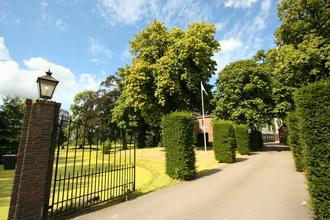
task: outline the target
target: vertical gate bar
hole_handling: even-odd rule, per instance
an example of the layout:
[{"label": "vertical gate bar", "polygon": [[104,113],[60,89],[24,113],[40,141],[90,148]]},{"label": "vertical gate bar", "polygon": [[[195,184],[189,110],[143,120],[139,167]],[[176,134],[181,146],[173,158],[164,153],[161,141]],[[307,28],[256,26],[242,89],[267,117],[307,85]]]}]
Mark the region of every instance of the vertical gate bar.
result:
[{"label": "vertical gate bar", "polygon": [[61,179],[61,173],[59,174],[58,187],[57,200],[56,205],[57,203],[56,208],[58,212],[60,201],[59,202],[60,195],[61,185],[61,181],[62,177]]},{"label": "vertical gate bar", "polygon": [[93,180],[94,182],[93,177],[94,171],[93,167],[91,171],[89,174],[91,177],[91,188],[90,186],[91,190],[91,195],[92,201],[95,197],[95,192],[93,190],[93,182],[94,184]]},{"label": "vertical gate bar", "polygon": [[[90,174],[89,176],[90,172],[91,162],[92,153],[92,149],[93,137],[90,144],[89,162],[88,169],[88,178],[87,183],[88,181],[87,185],[88,189],[87,190],[87,194],[91,194],[92,192],[90,186],[89,188],[90,182]],[[93,131],[94,130],[93,127],[89,129]]]},{"label": "vertical gate bar", "polygon": [[104,164],[104,158],[105,148],[105,144],[103,141],[102,146],[103,150],[101,151],[103,152],[102,156],[102,160],[101,175],[101,181],[100,179],[101,185],[100,193],[102,196],[102,198],[104,198],[103,191],[102,192],[104,185],[103,187],[104,183],[103,185],[103,180]]},{"label": "vertical gate bar", "polygon": [[85,201],[88,202],[86,201],[88,197],[86,193],[86,170],[84,170],[84,182],[83,187],[84,191],[82,199],[83,199],[83,207],[85,207]]},{"label": "vertical gate bar", "polygon": [[133,142],[134,144],[133,148],[134,146],[134,178],[133,181],[134,179],[133,187],[133,191],[137,190],[136,189],[136,141],[134,140]]},{"label": "vertical gate bar", "polygon": [[[110,176],[110,197],[111,199],[114,198],[114,187],[113,189],[114,183],[114,172],[115,168],[114,164],[115,166],[114,159],[114,154],[113,156],[111,169]],[[112,146],[111,148],[113,149],[113,144],[112,142]],[[113,154],[113,150],[112,151]]]},{"label": "vertical gate bar", "polygon": [[[124,191],[123,184],[123,180],[124,182],[123,177],[123,166],[122,162],[123,164],[122,151],[122,146],[120,144],[120,139],[119,141],[120,157],[120,193],[122,196]],[[119,135],[120,137],[120,133],[119,131]]]},{"label": "vertical gate bar", "polygon": [[[132,165],[132,158],[131,156],[132,148],[131,144],[129,146],[129,162],[130,166],[129,171],[129,180],[130,186],[129,184],[130,190],[132,190],[131,186],[132,178],[133,180],[132,175],[133,171],[132,173],[133,166]],[[130,138],[129,143],[131,143],[131,137]]]},{"label": "vertical gate bar", "polygon": [[111,137],[110,135],[109,149],[108,160],[108,164],[107,179],[107,185],[106,189],[108,190],[105,191],[107,196],[107,199],[104,200],[107,200],[109,199],[109,193],[110,179],[109,175],[111,167],[111,163],[110,165],[111,161],[110,157],[111,153]]},{"label": "vertical gate bar", "polygon": [[[124,171],[125,181],[125,192],[127,195],[128,189],[128,176],[127,163],[126,159],[127,155],[126,148],[123,150],[125,150],[124,156],[125,158],[124,163],[125,173]],[[123,138],[127,138],[123,136],[124,135],[122,131],[122,137]],[[124,144],[122,140],[122,147],[124,148]],[[125,139],[123,139],[121,139],[123,140]]]},{"label": "vertical gate bar", "polygon": [[62,128],[63,122],[63,116],[62,114],[60,122],[60,126],[58,140],[57,149],[55,169],[54,180],[53,190],[51,206],[51,216],[53,215],[54,207],[54,203],[56,188],[56,183],[58,168],[59,154],[61,139]]},{"label": "vertical gate bar", "polygon": [[[99,143],[99,130],[97,130],[96,133],[96,139],[97,137],[96,141],[96,145],[97,149],[96,154],[96,165],[95,169],[97,173],[98,163],[98,157],[99,145],[98,147]],[[97,186],[96,182],[95,183],[94,188],[94,192],[96,192],[96,184]],[[95,177],[95,181],[96,181],[97,181],[96,179],[96,175]]]},{"label": "vertical gate bar", "polygon": [[69,125],[68,129],[69,129],[68,133],[68,137],[66,149],[65,163],[64,170],[63,179],[64,177],[63,185],[62,200],[62,207],[63,207],[65,192],[66,175],[67,169],[67,168],[68,152],[70,140],[71,128],[71,120],[69,120]]},{"label": "vertical gate bar", "polygon": [[[78,178],[74,178],[75,176],[76,159],[77,153],[77,149],[79,136],[79,132],[80,124],[78,123],[74,124],[76,125],[76,129],[75,144],[74,154],[73,165],[73,171],[72,169],[73,175],[72,187],[71,198],[78,196],[77,195],[77,189],[76,187],[75,194],[74,196],[73,191],[74,182],[78,180]],[[75,201],[75,207],[76,205],[76,199]]]},{"label": "vertical gate bar", "polygon": [[[118,186],[117,188],[118,184],[118,170],[117,155],[117,144],[115,140],[115,158],[116,156],[115,165],[115,197],[119,196],[118,195]],[[117,137],[117,134],[116,135]]]},{"label": "vertical gate bar", "polygon": [[101,198],[100,187],[100,167],[99,170],[97,172],[98,184],[98,188],[97,192],[98,192]]},{"label": "vertical gate bar", "polygon": [[[75,202],[74,206],[76,209],[77,205],[77,198],[79,199],[78,195],[77,197],[78,194],[78,187],[79,177],[79,173],[78,169],[76,173],[75,176],[76,174],[75,183],[75,193],[74,198],[75,196]],[[78,204],[79,206],[79,202],[78,200]]]},{"label": "vertical gate bar", "polygon": [[130,159],[131,167],[131,172],[130,170],[131,174],[130,176],[131,180],[131,190],[133,191],[134,174],[134,152],[131,151],[134,151],[133,143],[132,134],[130,137],[130,143],[131,143],[130,147],[131,161]]},{"label": "vertical gate bar", "polygon": [[83,170],[84,166],[83,168],[84,162],[84,153],[85,145],[86,131],[86,127],[84,124],[83,129],[83,142],[82,157],[81,169],[79,170],[81,170],[80,175],[80,185],[79,189],[80,187],[79,194],[79,207],[81,206],[82,190],[82,188],[81,190],[83,183],[82,185],[83,179],[83,172],[84,174]]},{"label": "vertical gate bar", "polygon": [[69,182],[68,180],[67,191],[66,196],[65,209],[67,212],[69,198],[70,182],[71,180],[70,176],[71,178],[70,172],[69,170],[68,178]]}]

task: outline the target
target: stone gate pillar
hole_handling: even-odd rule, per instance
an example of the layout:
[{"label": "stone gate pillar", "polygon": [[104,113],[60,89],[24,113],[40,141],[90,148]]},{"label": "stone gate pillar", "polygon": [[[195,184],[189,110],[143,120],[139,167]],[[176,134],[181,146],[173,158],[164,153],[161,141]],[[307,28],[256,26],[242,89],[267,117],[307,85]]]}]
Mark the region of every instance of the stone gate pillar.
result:
[{"label": "stone gate pillar", "polygon": [[16,220],[21,219],[38,220],[42,219],[47,215],[50,192],[52,173],[52,166],[54,158],[54,150],[56,142],[57,124],[59,115],[60,103],[58,103],[46,100],[35,100],[27,99],[20,140],[18,152],[16,168],[8,218],[10,220],[14,219]]}]

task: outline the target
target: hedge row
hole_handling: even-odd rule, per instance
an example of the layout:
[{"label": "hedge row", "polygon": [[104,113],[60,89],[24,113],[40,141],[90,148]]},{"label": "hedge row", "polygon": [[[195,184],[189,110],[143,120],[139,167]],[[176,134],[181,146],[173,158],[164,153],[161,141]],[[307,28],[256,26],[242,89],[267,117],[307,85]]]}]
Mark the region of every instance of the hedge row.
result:
[{"label": "hedge row", "polygon": [[188,112],[175,112],[165,116],[162,121],[162,143],[165,148],[166,154],[166,173],[171,177],[177,179],[189,180],[196,177],[195,160],[195,155],[193,145],[193,125],[194,119],[192,114]]},{"label": "hedge row", "polygon": [[235,126],[236,134],[236,141],[238,152],[243,155],[250,155],[251,150],[249,138],[249,127],[246,125],[237,125]]},{"label": "hedge row", "polygon": [[299,123],[301,126],[300,135],[301,141],[303,144],[303,153],[307,176],[309,193],[311,197],[311,202],[316,215],[321,219],[330,219],[330,140],[330,78],[326,81],[322,81],[311,84],[298,90],[295,96],[296,109],[299,117]]},{"label": "hedge row", "polygon": [[235,137],[235,130],[234,123],[230,121],[218,120],[213,120],[213,148],[215,156],[215,159],[219,162],[231,163],[235,162],[236,155],[235,152],[236,148]]},{"label": "hedge row", "polygon": [[263,147],[263,143],[262,134],[260,131],[255,128],[251,128],[250,131],[250,138],[249,136],[250,142],[250,148],[255,151],[259,150]]},{"label": "hedge row", "polygon": [[297,171],[300,172],[304,171],[304,167],[303,150],[302,144],[300,140],[300,133],[301,131],[299,123],[299,119],[297,113],[298,112],[292,112],[290,113],[289,113],[286,119],[288,128],[288,143],[292,152],[294,157],[295,165]]}]

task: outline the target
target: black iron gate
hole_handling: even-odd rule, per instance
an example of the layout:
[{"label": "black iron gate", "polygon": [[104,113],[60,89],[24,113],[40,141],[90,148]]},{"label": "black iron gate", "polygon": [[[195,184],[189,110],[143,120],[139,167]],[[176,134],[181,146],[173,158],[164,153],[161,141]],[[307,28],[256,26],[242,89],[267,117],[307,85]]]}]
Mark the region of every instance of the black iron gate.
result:
[{"label": "black iron gate", "polygon": [[70,119],[66,119],[61,117],[59,131],[55,153],[52,183],[48,214],[49,219],[58,219],[77,211],[83,209],[103,203],[112,201],[118,198],[126,196],[135,191],[135,178],[136,148],[134,143],[134,139],[121,131],[108,129],[104,129],[75,122]]}]

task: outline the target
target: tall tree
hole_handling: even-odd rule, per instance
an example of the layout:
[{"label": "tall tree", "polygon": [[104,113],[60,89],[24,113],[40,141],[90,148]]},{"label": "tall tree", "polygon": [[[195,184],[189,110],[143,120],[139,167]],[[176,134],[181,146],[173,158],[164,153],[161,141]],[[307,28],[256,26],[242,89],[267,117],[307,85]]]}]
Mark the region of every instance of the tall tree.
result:
[{"label": "tall tree", "polygon": [[17,153],[19,142],[22,123],[24,112],[24,105],[23,101],[20,97],[16,96],[11,97],[7,96],[2,99],[3,104],[0,107],[0,155],[8,153]]},{"label": "tall tree", "polygon": [[98,94],[94,91],[88,90],[86,90],[75,95],[74,99],[74,103],[72,104],[70,108],[72,112],[73,119],[77,122],[79,122],[90,125],[95,124],[96,114],[95,108],[96,106],[95,100]]},{"label": "tall tree", "polygon": [[276,41],[279,46],[277,50],[271,51],[275,61],[274,70],[274,88],[273,93],[276,103],[274,111],[277,117],[284,119],[288,111],[292,111],[294,107],[293,94],[296,89],[307,84],[330,76],[330,24],[329,20],[330,14],[330,1],[318,0],[309,1],[303,0],[282,0],[278,7],[278,13],[279,17],[282,22],[276,33]]},{"label": "tall tree", "polygon": [[306,36],[311,34],[317,36],[319,36],[325,39],[330,39],[330,24],[329,20],[330,14],[330,2],[326,0],[281,0],[278,6],[278,15],[282,23],[278,29],[275,33],[276,37],[276,41],[278,45],[282,45],[287,44],[297,45],[304,41]]},{"label": "tall tree", "polygon": [[217,86],[218,93],[216,94],[215,101],[216,107],[213,112],[216,117],[222,119],[228,119],[240,124],[246,124],[260,127],[265,124],[269,123],[272,118],[273,102],[272,95],[271,76],[268,68],[264,64],[260,64],[255,60],[242,60],[231,63],[219,72]]},{"label": "tall tree", "polygon": [[177,110],[182,110],[199,111],[200,101],[200,80],[204,83],[206,90],[211,93],[211,87],[207,81],[215,70],[216,64],[211,58],[219,49],[219,43],[214,39],[215,29],[214,25],[203,23],[196,23],[189,25],[187,32],[179,29],[168,30],[163,23],[155,21],[144,30],[136,35],[135,39],[130,42],[133,59],[133,64],[119,73],[123,81],[123,91],[119,100],[122,100],[113,111],[121,115],[119,109],[124,109],[128,110],[131,107],[136,112],[142,116],[144,121],[151,122],[159,122],[162,115]]}]

